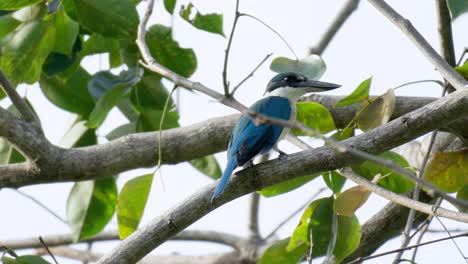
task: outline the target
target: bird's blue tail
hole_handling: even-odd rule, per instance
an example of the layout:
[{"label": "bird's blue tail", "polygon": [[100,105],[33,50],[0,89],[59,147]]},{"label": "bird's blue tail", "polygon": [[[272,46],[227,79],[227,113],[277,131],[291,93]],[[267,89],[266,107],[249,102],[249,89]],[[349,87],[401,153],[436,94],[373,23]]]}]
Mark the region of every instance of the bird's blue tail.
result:
[{"label": "bird's blue tail", "polygon": [[222,194],[229,179],[232,174],[232,173],[237,166],[237,162],[235,158],[236,157],[230,157],[229,156],[227,165],[221,178],[218,184],[213,193],[211,200],[211,202]]}]

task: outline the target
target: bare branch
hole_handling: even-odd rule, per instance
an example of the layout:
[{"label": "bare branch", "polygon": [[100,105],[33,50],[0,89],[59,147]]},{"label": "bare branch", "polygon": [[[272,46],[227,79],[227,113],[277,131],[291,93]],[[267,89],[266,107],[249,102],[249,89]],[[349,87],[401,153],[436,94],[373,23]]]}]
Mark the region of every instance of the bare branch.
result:
[{"label": "bare branch", "polygon": [[319,42],[315,46],[310,49],[309,53],[321,55],[326,49],[333,38],[343,25],[350,16],[357,8],[360,1],[358,0],[348,0],[343,6],[338,13],[323,35]]},{"label": "bare branch", "polygon": [[47,244],[46,244],[41,236],[39,236],[39,240],[41,244],[45,249],[49,255],[53,260],[55,264],[59,264],[58,263],[55,257],[50,250]]},{"label": "bare branch", "polygon": [[[239,236],[221,232],[196,230],[185,230],[172,238],[172,240],[197,241],[210,242],[226,245],[238,250],[240,249],[248,243],[248,241]],[[39,248],[43,246],[42,242],[36,237],[28,238],[12,240],[0,240],[0,245],[13,250]],[[61,234],[57,235],[42,236],[43,241],[50,247],[64,246],[76,243],[72,234]],[[79,243],[100,242],[105,241],[120,240],[117,230],[106,230],[93,237],[79,241]]]},{"label": "bare branch", "polygon": [[233,38],[237,24],[239,17],[239,4],[240,0],[236,0],[236,4],[235,11],[234,20],[232,26],[231,32],[228,41],[227,46],[225,51],[225,55],[223,69],[222,74],[223,80],[224,94],[227,98],[228,97],[230,96],[229,87],[229,83],[227,79],[227,72],[228,62],[230,50],[232,44]]},{"label": "bare branch", "polygon": [[406,19],[399,14],[383,0],[367,0],[385,16],[407,36],[433,65],[455,89],[459,90],[460,89],[467,88],[468,82],[451,67],[431,46],[417,30],[413,26],[410,21]]},{"label": "bare branch", "polygon": [[[158,132],[141,133],[129,135],[104,144],[67,150],[58,148],[53,146],[32,131],[27,132],[28,125],[0,107],[0,125],[0,135],[5,135],[9,137],[10,142],[17,143],[18,149],[28,153],[39,162],[37,166],[31,163],[12,164],[0,167],[0,187],[18,187],[33,184],[49,182],[74,181],[94,179],[136,168],[154,166],[158,156],[158,147],[159,141]],[[162,150],[165,154],[162,158],[162,164],[173,164],[209,155],[226,149],[230,134],[239,115],[231,115],[212,119],[190,126],[166,130],[162,131]],[[304,98],[306,100],[320,103],[329,109],[338,128],[343,128],[354,116],[360,105],[338,108],[333,108],[334,104],[343,97],[339,96],[323,96],[315,95]],[[392,119],[424,106],[435,100],[435,98],[413,97],[397,97],[395,109]],[[432,124],[431,129],[441,126],[447,126],[458,134],[468,136],[466,125],[468,117],[462,115],[464,110],[448,115],[446,119]],[[121,153],[115,156],[111,153]],[[406,126],[400,129],[406,130]]]},{"label": "bare branch", "polygon": [[447,62],[452,67],[456,66],[456,63],[454,47],[452,31],[452,25],[450,12],[447,4],[447,0],[436,0],[436,11],[438,22],[439,41],[440,43],[442,56]]},{"label": "bare branch", "polygon": [[273,53],[269,53],[271,54],[267,54],[264,58],[246,77],[235,86],[230,94],[230,96],[233,96],[239,87],[244,83],[250,78],[253,77],[254,74],[268,58],[272,56]]},{"label": "bare branch", "polygon": [[40,122],[37,118],[37,117],[32,110],[23,99],[17,92],[3,71],[0,68],[0,86],[3,90],[6,93],[20,113],[24,120],[28,122],[32,122],[39,126]]},{"label": "bare branch", "polygon": [[254,240],[258,240],[261,238],[259,230],[259,211],[260,195],[255,192],[251,194],[249,216],[249,223],[248,227],[249,231],[249,235],[250,239]]},{"label": "bare branch", "polygon": [[55,212],[40,201],[34,197],[26,193],[16,189],[13,189],[11,190],[22,196],[32,201],[52,215],[61,222],[68,226],[68,225],[67,221]]},{"label": "bare branch", "polygon": [[353,261],[346,263],[349,264],[360,263],[367,260],[376,258],[387,255],[396,253],[402,251],[404,251],[423,246],[451,239],[468,236],[468,231],[464,233],[460,234],[443,238],[425,242],[423,243],[410,246],[403,248],[401,248],[385,252],[371,256],[367,257],[359,258]]}]

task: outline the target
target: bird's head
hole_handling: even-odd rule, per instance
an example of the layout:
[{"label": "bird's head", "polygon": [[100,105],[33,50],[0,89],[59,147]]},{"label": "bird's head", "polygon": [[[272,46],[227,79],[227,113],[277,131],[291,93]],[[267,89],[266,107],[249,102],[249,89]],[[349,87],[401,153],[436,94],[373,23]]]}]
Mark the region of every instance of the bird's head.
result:
[{"label": "bird's head", "polygon": [[316,92],[320,92],[332,90],[342,86],[337,84],[323,82],[310,79],[300,74],[289,72],[283,72],[285,73],[280,73],[273,77],[268,84],[265,92],[265,96],[280,96],[288,98],[292,101],[296,101],[300,97],[308,93]]}]

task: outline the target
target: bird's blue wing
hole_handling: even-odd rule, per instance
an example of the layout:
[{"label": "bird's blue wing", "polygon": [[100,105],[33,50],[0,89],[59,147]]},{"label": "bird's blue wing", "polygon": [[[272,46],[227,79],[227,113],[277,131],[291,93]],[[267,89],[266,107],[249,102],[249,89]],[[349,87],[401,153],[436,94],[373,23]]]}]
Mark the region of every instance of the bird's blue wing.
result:
[{"label": "bird's blue wing", "polygon": [[[284,127],[268,124],[256,126],[249,117],[242,115],[235,127],[231,138],[228,150],[228,155],[236,157],[238,166],[241,166],[259,154],[270,150],[276,143]],[[248,109],[266,116],[280,119],[289,120],[291,113],[291,106],[289,100],[283,97],[271,96],[262,99],[258,101]]]}]

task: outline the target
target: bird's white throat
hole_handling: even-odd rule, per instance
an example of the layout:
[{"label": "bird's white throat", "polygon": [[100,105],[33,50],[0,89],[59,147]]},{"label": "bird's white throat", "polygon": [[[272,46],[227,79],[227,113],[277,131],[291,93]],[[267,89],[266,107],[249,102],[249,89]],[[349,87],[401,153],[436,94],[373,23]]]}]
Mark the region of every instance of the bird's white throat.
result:
[{"label": "bird's white throat", "polygon": [[264,97],[273,96],[277,96],[284,97],[290,100],[290,102],[295,103],[302,96],[310,92],[306,90],[308,89],[295,88],[291,87],[282,87],[274,90],[270,92],[265,94]]}]

